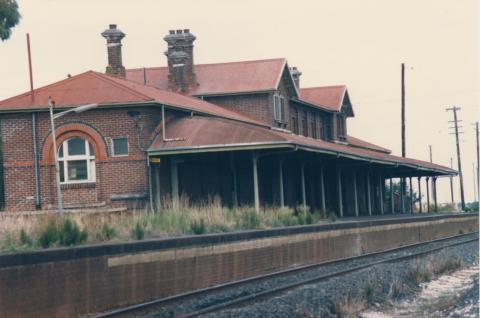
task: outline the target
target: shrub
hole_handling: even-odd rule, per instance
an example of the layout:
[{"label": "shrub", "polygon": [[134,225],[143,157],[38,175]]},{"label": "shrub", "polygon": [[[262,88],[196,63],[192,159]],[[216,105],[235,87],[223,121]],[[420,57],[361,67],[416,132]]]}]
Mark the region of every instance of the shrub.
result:
[{"label": "shrub", "polygon": [[195,220],[191,221],[190,226],[191,231],[195,234],[197,235],[204,234],[206,231],[206,227],[203,218],[199,220]]},{"label": "shrub", "polygon": [[33,244],[33,242],[31,238],[26,232],[24,229],[21,229],[20,236],[20,241],[23,246],[32,246]]},{"label": "shrub", "polygon": [[59,240],[61,245],[69,246],[76,245],[82,243],[88,239],[88,233],[86,229],[81,230],[76,222],[69,219],[66,219],[63,224],[63,226],[59,234]]},{"label": "shrub", "polygon": [[331,222],[335,222],[337,220],[337,216],[334,212],[330,212],[332,213],[329,213],[328,217]]},{"label": "shrub", "polygon": [[261,219],[257,212],[254,210],[249,209],[249,210],[242,211],[239,220],[239,227],[243,229],[252,229],[259,228],[261,224]]},{"label": "shrub", "polygon": [[135,239],[139,240],[143,240],[145,236],[145,231],[144,227],[139,223],[141,222],[137,222],[133,230],[133,235]]},{"label": "shrub", "polygon": [[39,243],[39,245],[43,247],[43,248],[47,248],[55,244],[59,239],[59,232],[56,224],[52,221],[50,221],[47,225],[41,232],[38,239]]},{"label": "shrub", "polygon": [[284,226],[291,226],[298,225],[299,223],[299,219],[293,214],[287,213],[289,214],[283,214],[279,216],[280,223]]},{"label": "shrub", "polygon": [[115,228],[109,226],[108,224],[104,223],[102,226],[100,234],[100,240],[106,241],[110,240],[116,236],[117,234]]},{"label": "shrub", "polygon": [[372,280],[369,280],[365,282],[363,286],[362,295],[367,302],[368,303],[372,303],[374,299],[375,293],[375,285]]},{"label": "shrub", "polygon": [[302,211],[297,215],[298,223],[302,225],[311,224],[313,224],[314,220],[313,221],[313,216],[310,212],[306,211]]}]

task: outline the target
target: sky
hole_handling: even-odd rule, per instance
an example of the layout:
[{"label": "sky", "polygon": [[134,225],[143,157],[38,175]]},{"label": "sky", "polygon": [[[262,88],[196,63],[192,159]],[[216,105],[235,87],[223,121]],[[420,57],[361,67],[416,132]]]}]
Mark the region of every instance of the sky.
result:
[{"label": "sky", "polygon": [[[286,57],[290,66],[297,66],[302,72],[301,87],[342,84],[346,83],[356,116],[348,121],[348,133],[391,149],[397,155],[401,154],[400,98],[400,74],[401,62],[406,64],[406,142],[407,156],[429,161],[429,145],[433,146],[433,162],[448,166],[452,156],[456,168],[455,140],[449,129],[453,114],[444,110],[454,105],[460,107],[462,160],[466,202],[474,200],[474,183],[473,166],[476,162],[475,135],[472,123],[479,120],[480,90],[479,45],[480,41],[479,0],[338,0],[334,1],[302,0],[291,1],[273,0],[254,1],[188,0],[177,1],[75,0],[19,0],[19,5],[22,18],[9,40],[0,43],[0,100],[29,90],[28,65],[25,34],[29,31],[31,39],[34,84],[36,88],[88,70],[104,71],[107,61],[105,41],[99,34],[111,24],[116,24],[126,35],[123,41],[123,63],[128,68],[166,65],[164,36],[171,29],[189,28],[197,38],[194,51],[195,64]],[[437,181],[439,202],[450,202],[450,184],[447,177]],[[459,201],[459,181],[454,178],[454,200]]]}]

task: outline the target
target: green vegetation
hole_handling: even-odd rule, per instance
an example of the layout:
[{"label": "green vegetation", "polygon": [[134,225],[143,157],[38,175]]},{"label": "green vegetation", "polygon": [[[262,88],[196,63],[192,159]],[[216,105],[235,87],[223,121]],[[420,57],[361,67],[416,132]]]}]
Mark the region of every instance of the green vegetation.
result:
[{"label": "green vegetation", "polygon": [[88,233],[86,229],[81,230],[76,222],[69,219],[64,220],[63,226],[59,232],[59,241],[60,245],[67,246],[77,245],[86,241],[88,237]]},{"label": "green vegetation", "polygon": [[311,213],[309,209],[273,208],[267,208],[259,213],[250,207],[231,209],[223,207],[218,203],[194,207],[182,207],[177,210],[167,209],[156,212],[128,212],[107,216],[76,213],[62,215],[54,214],[43,214],[18,222],[14,222],[0,234],[0,251],[15,251],[64,246],[73,246],[78,244],[117,241],[142,240],[146,238],[153,238],[226,232],[314,224],[322,222],[334,222],[336,218],[335,213],[330,213],[328,220],[325,213]]},{"label": "green vegetation", "polygon": [[205,223],[203,219],[199,219],[201,220],[193,220],[190,225],[191,229],[192,232],[197,235],[204,234],[206,231]]},{"label": "green vegetation", "polygon": [[139,223],[141,222],[137,222],[133,230],[133,235],[136,240],[143,240],[145,236],[145,231],[144,227]]},{"label": "green vegetation", "polygon": [[38,242],[41,247],[46,248],[47,248],[53,245],[58,241],[59,237],[57,226],[54,221],[50,221],[40,234],[39,237]]},{"label": "green vegetation", "polygon": [[88,232],[86,228],[81,230],[77,223],[67,218],[62,223],[51,220],[47,225],[40,233],[38,240],[39,246],[45,248],[53,246],[71,246],[80,244],[86,241],[88,237]]},{"label": "green vegetation", "polygon": [[20,236],[20,241],[23,247],[24,246],[32,246],[33,244],[33,242],[31,238],[24,229],[21,229]]},{"label": "green vegetation", "polygon": [[21,17],[18,11],[18,5],[16,0],[0,0],[0,38],[2,41],[6,40],[10,37],[11,33],[11,29],[17,25]]}]

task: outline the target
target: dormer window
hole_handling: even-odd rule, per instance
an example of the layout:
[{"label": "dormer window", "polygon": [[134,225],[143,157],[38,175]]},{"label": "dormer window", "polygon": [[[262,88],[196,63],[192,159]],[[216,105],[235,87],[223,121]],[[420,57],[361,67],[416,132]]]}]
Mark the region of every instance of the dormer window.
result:
[{"label": "dormer window", "polygon": [[302,122],[302,132],[303,136],[308,137],[308,130],[307,111],[303,111]]},{"label": "dormer window", "polygon": [[274,93],[274,103],[273,107],[274,111],[274,120],[279,123],[285,123],[286,119],[286,114],[285,110],[286,106],[285,98],[280,94],[276,93],[275,95]]},{"label": "dormer window", "polygon": [[346,134],[347,136],[346,127],[346,117],[344,113],[339,113],[341,114],[337,115],[337,122],[338,138],[343,141],[346,140]]}]

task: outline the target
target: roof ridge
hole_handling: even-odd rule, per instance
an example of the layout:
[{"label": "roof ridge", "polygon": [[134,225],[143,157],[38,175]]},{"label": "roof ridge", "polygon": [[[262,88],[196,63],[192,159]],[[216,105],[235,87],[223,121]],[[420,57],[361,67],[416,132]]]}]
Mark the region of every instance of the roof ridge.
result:
[{"label": "roof ridge", "polygon": [[307,90],[318,89],[329,88],[342,87],[346,87],[346,85],[344,84],[340,84],[338,85],[332,85],[322,86],[310,87],[300,88],[300,90]]},{"label": "roof ridge", "polygon": [[[80,78],[88,74],[89,73],[95,73],[94,71],[90,70],[83,72],[52,83],[42,86],[33,90],[34,96],[36,92],[40,92],[48,88],[50,88],[61,84],[65,82],[75,80]],[[5,103],[16,98],[21,97],[27,96],[31,94],[31,91],[27,91],[8,98],[3,100],[0,100],[0,106],[7,104]]]},{"label": "roof ridge", "polygon": [[[115,78],[113,77],[99,72],[91,71],[96,77],[102,80],[107,81],[116,86],[123,89],[131,92],[141,98],[145,98],[149,100],[153,100],[156,98],[153,98],[140,92],[139,92],[133,88],[127,86],[121,83],[121,81],[128,81],[125,79]],[[136,85],[142,85],[129,80],[128,82],[133,84]]]},{"label": "roof ridge", "polygon": [[[198,67],[215,65],[236,64],[255,63],[262,62],[286,60],[286,58],[271,58],[269,59],[248,60],[241,61],[225,62],[208,63],[196,64],[195,63],[194,67]],[[149,70],[156,69],[165,69],[169,67],[167,66],[156,66],[154,67],[145,67],[146,70],[151,69]],[[125,71],[140,71],[144,69],[144,67],[139,67],[141,68],[134,68],[128,69]]]}]

